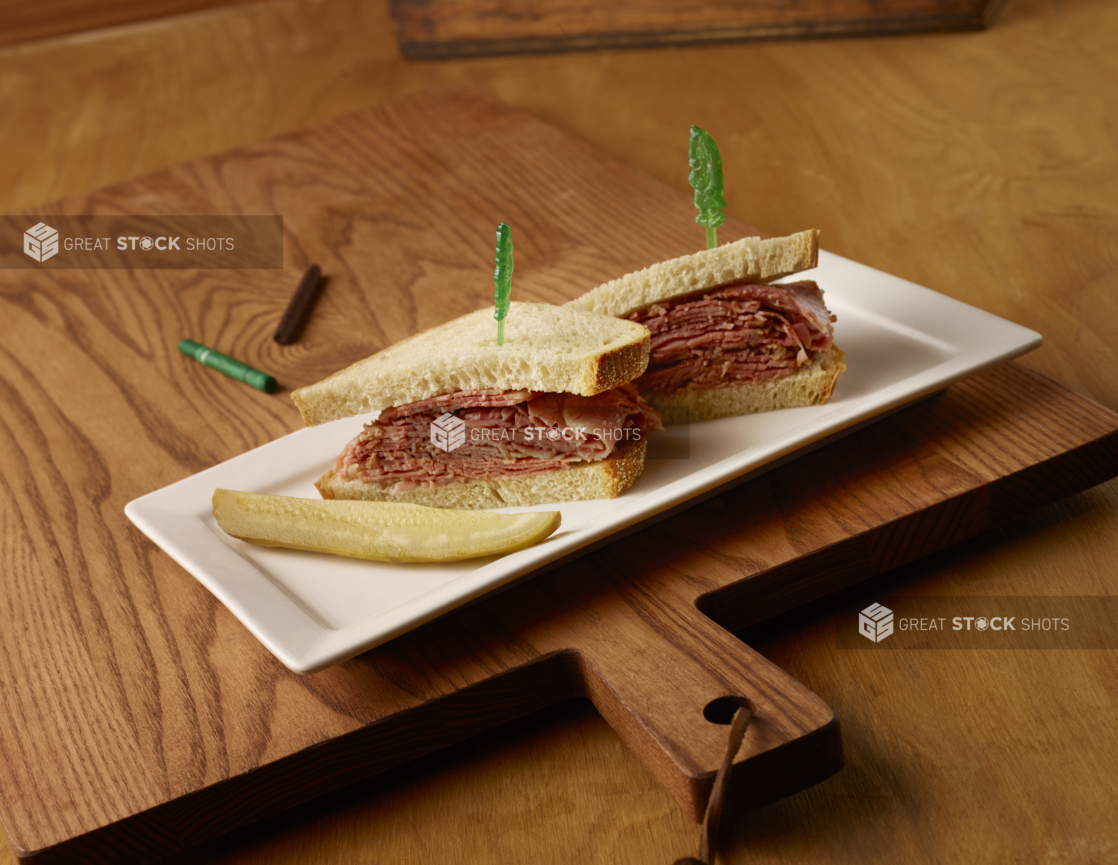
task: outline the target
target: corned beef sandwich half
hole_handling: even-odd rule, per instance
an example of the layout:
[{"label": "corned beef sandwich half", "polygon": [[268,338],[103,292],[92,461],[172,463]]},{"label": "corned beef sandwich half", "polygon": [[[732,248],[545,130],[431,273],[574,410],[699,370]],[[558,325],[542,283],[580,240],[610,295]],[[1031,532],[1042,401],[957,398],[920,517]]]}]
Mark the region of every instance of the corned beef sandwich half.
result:
[{"label": "corned beef sandwich half", "polygon": [[324,498],[399,501],[438,507],[486,508],[616,496],[632,485],[643,469],[647,433],[662,427],[660,419],[631,382],[647,369],[650,341],[648,329],[640,324],[590,312],[536,303],[512,302],[503,345],[498,346],[492,310],[480,310],[407,339],[315,384],[291,394],[307,426],[375,411],[381,414],[346,445],[328,472],[315,484]]},{"label": "corned beef sandwich half", "polygon": [[812,281],[772,284],[774,280],[817,266],[819,232],[810,230],[783,238],[749,238],[651,266],[595,288],[566,307],[612,315],[647,326],[652,334],[649,368],[635,383],[642,394],[662,415],[665,423],[681,423],[827,402],[841,373],[846,369],[843,352],[833,344],[833,316],[825,306],[821,289]]}]

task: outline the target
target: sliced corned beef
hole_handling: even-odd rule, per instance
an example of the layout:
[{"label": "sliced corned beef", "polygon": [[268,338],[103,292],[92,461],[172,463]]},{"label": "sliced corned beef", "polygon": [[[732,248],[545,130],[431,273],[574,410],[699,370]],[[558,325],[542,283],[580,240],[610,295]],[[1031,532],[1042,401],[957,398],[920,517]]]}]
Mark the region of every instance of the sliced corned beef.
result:
[{"label": "sliced corned beef", "polygon": [[636,383],[639,389],[668,393],[688,388],[714,388],[737,382],[755,382],[785,377],[833,344],[833,315],[825,308],[820,288],[812,281],[773,285],[742,284],[718,289],[695,298],[662,302],[628,316],[630,320],[646,325],[652,334],[650,362],[646,372]]},{"label": "sliced corned beef", "polygon": [[[556,470],[577,462],[604,459],[620,447],[662,427],[658,414],[643,401],[632,383],[595,396],[490,390],[448,394],[385,410],[345,447],[333,470],[344,477],[371,483],[395,482],[395,491],[446,484],[467,478],[503,478]],[[442,451],[431,439],[431,424],[448,411],[465,424],[465,442],[449,451]]]}]

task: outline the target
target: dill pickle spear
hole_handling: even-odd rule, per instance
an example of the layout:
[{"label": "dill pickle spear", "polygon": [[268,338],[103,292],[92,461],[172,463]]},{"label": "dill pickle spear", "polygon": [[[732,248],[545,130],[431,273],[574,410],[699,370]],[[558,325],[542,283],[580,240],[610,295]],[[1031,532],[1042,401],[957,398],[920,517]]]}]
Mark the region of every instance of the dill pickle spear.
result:
[{"label": "dill pickle spear", "polygon": [[537,543],[551,535],[560,525],[560,512],[506,514],[425,507],[411,504],[339,500],[322,500],[241,492],[218,488],[213,495],[213,513],[220,527],[231,536],[257,544],[320,552],[369,560],[406,563],[443,562],[508,553]]}]

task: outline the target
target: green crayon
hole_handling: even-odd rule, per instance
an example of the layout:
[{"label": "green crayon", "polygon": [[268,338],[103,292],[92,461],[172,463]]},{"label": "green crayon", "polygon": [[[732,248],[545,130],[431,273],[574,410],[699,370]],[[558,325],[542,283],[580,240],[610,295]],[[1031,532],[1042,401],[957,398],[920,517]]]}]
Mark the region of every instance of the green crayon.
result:
[{"label": "green crayon", "polygon": [[275,378],[232,358],[215,351],[189,339],[182,339],[178,346],[180,352],[217,371],[267,393],[272,393],[278,389],[278,384]]}]

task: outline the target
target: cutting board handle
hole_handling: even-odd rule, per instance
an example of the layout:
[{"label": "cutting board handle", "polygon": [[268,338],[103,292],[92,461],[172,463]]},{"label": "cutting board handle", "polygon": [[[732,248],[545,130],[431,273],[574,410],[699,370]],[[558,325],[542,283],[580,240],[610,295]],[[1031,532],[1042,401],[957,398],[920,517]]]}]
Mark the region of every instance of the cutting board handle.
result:
[{"label": "cutting board handle", "polygon": [[[724,754],[734,708],[746,701],[755,715],[736,756],[731,777],[730,801],[733,806],[756,807],[820,781],[843,767],[839,727],[831,708],[791,677],[693,608],[672,612],[673,627],[643,616],[632,606],[627,616],[616,608],[613,614],[625,617],[626,639],[600,639],[581,651],[583,688],[601,714],[694,820],[701,821],[716,772]],[[601,633],[619,635],[621,623],[615,622]],[[633,640],[633,627],[646,632]]]}]

